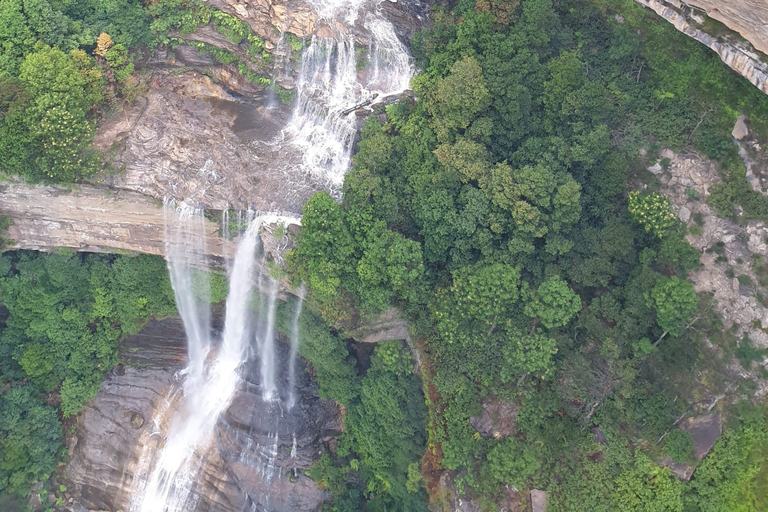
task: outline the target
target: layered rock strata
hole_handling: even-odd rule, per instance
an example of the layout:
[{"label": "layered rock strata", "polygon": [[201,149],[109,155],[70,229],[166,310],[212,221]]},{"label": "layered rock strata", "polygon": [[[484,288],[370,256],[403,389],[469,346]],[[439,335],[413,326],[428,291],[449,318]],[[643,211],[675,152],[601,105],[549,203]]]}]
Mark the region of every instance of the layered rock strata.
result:
[{"label": "layered rock strata", "polygon": [[768,54],[768,4],[763,0],[686,0],[687,4],[704,10],[708,16],[724,24],[732,30],[737,32],[746,39],[758,50],[764,54]]},{"label": "layered rock strata", "polygon": [[[0,186],[0,214],[11,216],[13,220],[6,236],[10,240],[6,245],[12,249],[49,250],[62,247],[87,252],[106,252],[129,251],[160,255],[164,253],[164,240],[165,220],[162,204],[158,201],[143,195],[123,190],[116,190],[84,185],[70,190],[60,186],[29,185],[22,183],[5,183]],[[217,259],[233,253],[234,247],[218,235],[219,226],[207,221],[206,226],[206,242],[210,255]]]},{"label": "layered rock strata", "polygon": [[[299,378],[297,384],[298,402],[291,410],[282,410],[279,403],[266,402],[261,399],[257,364],[245,369],[245,381],[227,411],[218,422],[213,441],[205,452],[202,474],[194,491],[201,501],[197,510],[223,512],[249,510],[264,512],[307,512],[317,510],[326,498],[325,492],[299,471],[310,467],[315,461],[323,443],[341,432],[341,415],[336,403],[318,398],[316,386],[299,361],[297,367]],[[133,340],[137,346],[160,345],[151,351],[158,357],[152,361],[144,359],[140,366],[121,365],[109,374],[97,396],[78,417],[75,433],[69,440],[70,461],[64,472],[71,496],[70,508],[78,511],[78,506],[98,510],[129,510],[136,477],[144,473],[153,456],[164,444],[168,423],[183,394],[177,374],[181,367],[175,353],[183,349],[184,337],[181,323],[171,318],[164,327],[165,341],[156,337],[157,325],[150,327],[153,333],[143,340]],[[280,344],[283,362],[288,348]],[[167,360],[161,354],[170,354]]]}]

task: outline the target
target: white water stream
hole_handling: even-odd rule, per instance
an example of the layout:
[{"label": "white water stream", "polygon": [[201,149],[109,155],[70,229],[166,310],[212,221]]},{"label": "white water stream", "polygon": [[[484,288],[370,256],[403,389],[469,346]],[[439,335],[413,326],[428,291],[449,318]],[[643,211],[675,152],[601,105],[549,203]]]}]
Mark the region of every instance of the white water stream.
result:
[{"label": "white water stream", "polygon": [[[274,215],[255,216],[252,212],[244,220],[239,212],[236,223],[249,226],[240,237],[234,258],[227,262],[229,286],[223,332],[220,340],[213,340],[209,305],[210,285],[205,274],[195,269],[207,254],[204,215],[200,209],[168,203],[166,207],[166,255],[176,301],[188,338],[188,366],[178,376],[184,378],[181,398],[176,401],[176,411],[163,407],[163,419],[169,417],[165,444],[156,450],[144,450],[134,477],[130,512],[194,512],[201,499],[196,489],[203,471],[208,450],[215,447],[215,429],[221,415],[230,405],[241,384],[241,369],[248,359],[252,342],[256,344],[260,375],[261,395],[266,402],[278,403],[281,397],[275,349],[275,311],[279,284],[267,275],[265,260],[256,260],[260,226],[277,222],[296,223],[295,219]],[[323,179],[331,190],[338,193],[349,164],[358,125],[354,106],[378,102],[390,95],[398,95],[408,88],[414,69],[408,51],[396,36],[394,26],[380,14],[377,0],[313,0],[315,9],[334,31],[334,38],[313,37],[303,53],[297,82],[297,100],[289,123],[271,146],[278,149],[289,146],[301,154],[300,169],[286,168],[285,172],[308,172]],[[303,298],[302,286],[292,325],[286,410],[296,405],[296,359],[300,342],[298,324]],[[252,329],[250,303],[253,287],[257,282],[269,291],[262,302],[261,321]],[[276,431],[266,453],[267,464],[261,472],[270,479],[280,440]],[[361,39],[355,33],[361,26],[368,48],[355,43]],[[161,420],[156,417],[154,435],[162,436]],[[229,211],[224,214],[227,224],[223,237],[228,238]],[[296,438],[294,434],[291,456],[296,454]]]}]

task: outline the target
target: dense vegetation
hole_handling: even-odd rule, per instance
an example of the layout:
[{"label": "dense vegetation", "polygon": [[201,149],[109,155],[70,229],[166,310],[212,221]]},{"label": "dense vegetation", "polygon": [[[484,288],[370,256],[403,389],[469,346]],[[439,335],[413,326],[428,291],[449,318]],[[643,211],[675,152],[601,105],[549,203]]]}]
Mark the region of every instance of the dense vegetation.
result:
[{"label": "dense vegetation", "polygon": [[[768,98],[726,68],[716,56],[629,0],[460,0],[452,9],[436,8],[432,27],[415,37],[412,48],[423,71],[412,83],[418,99],[389,106],[386,123],[374,118],[365,125],[341,204],[321,192],[306,205],[297,249],[288,259],[293,277],[310,285],[312,309],[301,316],[302,355],[310,364],[323,396],[345,406],[345,431],[310,473],[331,493],[330,511],[426,511],[428,489],[436,506],[445,505],[435,478],[448,469],[459,491],[469,493],[490,511],[510,489],[547,489],[552,511],[756,511],[768,508],[767,472],[768,418],[762,407],[739,405],[719,442],[688,484],[657,463],[664,456],[689,462],[693,441],[676,423],[706,396],[720,394],[730,378],[723,369],[734,355],[748,363],[762,353],[746,342],[739,346],[713,313],[710,297],[698,297],[685,276],[698,266],[698,253],[685,242],[685,230],[645,169],[663,148],[691,149],[718,161],[724,178],[708,199],[720,214],[745,220],[768,217],[768,200],[750,188],[729,134],[738,112],[749,114],[753,131],[768,136]],[[96,118],[136,93],[133,62],[142,48],[189,43],[226,64],[234,64],[255,83],[266,83],[254,69],[270,59],[261,40],[242,22],[195,0],[128,1],[4,0],[0,4],[0,171],[36,181],[69,182],[86,179],[102,168],[102,156],[89,150]],[[0,299],[3,324],[0,351],[0,493],[27,494],[31,482],[48,478],[62,454],[63,423],[95,395],[104,374],[117,363],[117,345],[123,336],[137,331],[149,317],[172,314],[175,308],[165,265],[158,258],[13,252],[0,258]],[[406,313],[414,330],[414,346],[423,353],[421,381],[415,374],[410,349],[398,341],[379,344],[370,356],[353,358],[342,334],[359,313],[365,318],[394,305]],[[469,422],[494,400],[516,404],[516,429],[512,436],[482,437]],[[186,36],[209,23],[240,48],[237,55],[196,42]],[[286,333],[291,304],[283,304],[279,315]]]},{"label": "dense vegetation", "polygon": [[[270,81],[259,74],[259,67],[270,54],[264,53],[264,43],[243,20],[214,9],[199,0],[165,0],[154,2],[135,0],[4,0],[0,5],[0,173],[18,176],[34,181],[72,183],[90,178],[106,164],[101,153],[91,148],[97,120],[112,111],[124,101],[132,102],[142,91],[142,82],[133,78],[136,61],[159,44],[175,45],[186,42],[198,48],[201,53],[210,53],[222,64],[236,64],[239,72],[255,83],[265,85]],[[188,41],[184,38],[199,27],[210,24],[231,42],[241,46],[244,61],[228,51],[198,42]]]},{"label": "dense vegetation", "polygon": [[175,313],[176,309],[165,263],[161,258],[148,256],[133,257],[72,254],[46,254],[27,252],[11,252],[0,258],[0,303],[2,307],[2,331],[0,335],[0,484],[0,493],[28,494],[30,482],[45,480],[53,471],[63,448],[61,419],[73,415],[97,393],[105,373],[118,363],[118,341],[125,335],[136,333],[152,315],[163,316]]},{"label": "dense vegetation", "polygon": [[[135,94],[135,84],[128,79],[134,68],[127,49],[151,42],[151,34],[148,29],[149,16],[141,2],[114,0],[57,1],[43,0],[4,0],[0,6],[0,172],[11,175],[19,175],[35,181],[72,182],[87,178],[101,168],[102,158],[99,153],[89,150],[95,131],[95,117],[101,109],[108,109],[120,99]],[[104,32],[108,37],[98,38]]]},{"label": "dense vegetation", "polygon": [[[339,438],[333,459],[326,453],[308,474],[328,490],[333,498],[333,507],[328,510],[355,512],[363,509],[383,512],[391,510],[426,511],[426,494],[418,464],[426,446],[426,409],[421,392],[421,383],[415,374],[411,354],[401,341],[391,341],[378,344],[370,357],[351,358],[347,344],[316,315],[305,308],[299,320],[300,354],[311,366],[311,370],[318,381],[320,397],[336,400],[345,408],[345,431]],[[280,304],[278,311],[278,330],[290,335],[290,321],[294,304]]]},{"label": "dense vegetation", "polygon": [[[685,275],[698,267],[698,253],[684,239],[685,229],[643,168],[664,148],[692,149],[719,161],[726,181],[714,191],[710,201],[727,217],[740,204],[748,218],[765,217],[767,200],[749,188],[729,134],[739,111],[748,113],[761,136],[767,134],[768,98],[731,72],[714,55],[628,0],[565,1],[535,0],[492,2],[468,0],[434,14],[434,25],[414,39],[414,51],[424,72],[412,81],[418,102],[403,101],[388,108],[388,121],[368,120],[351,171],[346,177],[341,205],[322,192],[306,204],[298,246],[291,260],[296,278],[310,284],[312,302],[328,322],[343,330],[354,310],[370,316],[395,303],[409,315],[427,360],[423,371],[429,404],[429,442],[422,468],[430,488],[436,492],[435,470],[452,469],[459,491],[469,491],[491,511],[509,486],[520,489],[532,486],[549,490],[552,510],[660,511],[731,510],[727,504],[741,503],[741,510],[759,510],[766,505],[758,479],[764,469],[744,450],[762,450],[766,416],[759,410],[720,442],[702,475],[685,485],[656,461],[665,453],[680,461],[690,458],[691,438],[675,426],[705,394],[722,391],[735,342],[721,327],[707,297],[697,297]],[[517,431],[507,439],[483,438],[469,422],[493,396],[517,405]],[[727,467],[739,467],[746,477],[736,485]],[[606,437],[606,445],[596,444],[595,428]],[[707,338],[721,350],[707,349]]]}]

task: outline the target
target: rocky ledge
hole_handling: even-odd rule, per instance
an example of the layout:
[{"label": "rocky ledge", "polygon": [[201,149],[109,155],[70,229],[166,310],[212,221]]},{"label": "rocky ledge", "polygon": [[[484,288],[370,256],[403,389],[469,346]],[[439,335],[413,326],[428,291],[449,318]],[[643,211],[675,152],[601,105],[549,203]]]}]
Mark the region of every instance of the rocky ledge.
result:
[{"label": "rocky ledge", "polygon": [[[686,238],[691,245],[702,252],[700,269],[688,275],[697,292],[710,295],[714,299],[712,307],[724,320],[724,329],[730,329],[734,336],[740,340],[749,339],[754,346],[768,349],[768,305],[764,303],[768,290],[764,285],[763,266],[768,259],[768,227],[764,222],[754,221],[738,223],[718,216],[706,201],[712,186],[721,181],[715,163],[701,158],[695,154],[678,154],[665,150],[661,156],[671,161],[667,167],[656,164],[648,169],[660,179],[662,192],[670,198],[673,208],[679,217],[690,229]],[[729,369],[734,373],[758,381],[757,396],[768,396],[768,381],[762,379],[756,367],[751,371],[743,369],[738,362],[734,362]]]}]

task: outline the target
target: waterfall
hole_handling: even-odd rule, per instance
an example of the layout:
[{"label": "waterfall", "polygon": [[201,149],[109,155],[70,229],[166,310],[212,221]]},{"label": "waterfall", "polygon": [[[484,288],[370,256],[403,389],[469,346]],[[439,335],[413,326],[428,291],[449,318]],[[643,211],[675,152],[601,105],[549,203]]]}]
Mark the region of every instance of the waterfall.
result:
[{"label": "waterfall", "polygon": [[[282,417],[275,338],[275,313],[279,282],[268,276],[265,258],[256,269],[260,226],[273,223],[296,224],[298,220],[278,214],[230,216],[228,209],[222,215],[222,238],[232,238],[231,224],[247,227],[241,235],[233,258],[227,258],[229,285],[222,339],[212,340],[209,300],[210,284],[205,273],[197,270],[207,254],[204,211],[170,201],[166,207],[166,258],[176,301],[187,334],[189,365],[178,375],[184,377],[183,386],[175,388],[169,407],[164,409],[162,423],[156,417],[152,435],[163,436],[161,424],[169,423],[164,445],[156,450],[150,448],[143,452],[133,483],[130,512],[195,512],[201,499],[197,487],[205,469],[206,453],[217,448],[215,438],[218,420],[231,404],[241,384],[240,370],[248,358],[251,341],[255,339],[262,397],[279,422]],[[396,34],[394,25],[383,17],[375,0],[364,7],[365,0],[310,0],[332,37],[313,37],[302,53],[294,108],[289,123],[275,140],[264,145],[265,155],[272,151],[271,161],[289,176],[298,169],[320,179],[337,196],[348,168],[359,124],[355,109],[365,108],[406,90],[415,70],[409,53]],[[302,285],[293,318],[288,376],[288,411],[296,405],[296,360],[300,341],[298,323],[305,293]],[[279,474],[276,464],[280,448],[279,428],[270,429],[268,446],[255,447],[263,464],[261,471],[267,480]],[[252,329],[249,307],[255,277],[268,288],[262,305],[261,322]],[[290,456],[297,457],[297,440],[294,432]],[[289,66],[277,58],[274,67]],[[281,36],[280,45],[290,44]]]},{"label": "waterfall", "polygon": [[188,337],[188,355],[189,361],[187,382],[191,385],[198,383],[202,379],[204,362],[210,348],[210,339],[211,327],[209,305],[210,289],[208,280],[203,278],[202,273],[194,270],[193,266],[196,261],[202,261],[207,255],[205,229],[205,220],[202,209],[197,209],[182,203],[177,208],[174,202],[166,201],[164,205],[167,264],[178,310]]},{"label": "waterfall", "polygon": [[[289,389],[288,410],[292,409],[296,402],[296,391],[295,372],[296,360],[300,343],[299,322],[305,294],[305,285],[302,283],[298,291],[298,300],[296,304],[291,329],[291,342],[289,358]],[[294,451],[295,449],[295,436],[294,438]]]},{"label": "waterfall", "polygon": [[278,288],[278,282],[271,278],[269,292],[267,299],[266,307],[263,311],[263,316],[265,320],[262,331],[261,336],[256,338],[260,351],[260,367],[262,396],[265,401],[273,401],[279,398],[277,392],[276,372],[274,323],[275,319],[276,300]]},{"label": "waterfall", "polygon": [[[203,322],[184,315],[201,314],[203,318],[208,318],[201,307],[186,307],[195,303],[190,283],[196,273],[182,251],[170,251],[167,255],[172,275],[172,282],[186,329],[188,319],[192,328],[187,330],[189,346],[199,343],[203,350],[190,350],[190,362],[185,374],[184,395],[169,428],[165,445],[159,453],[147,479],[138,478],[141,488],[134,490],[130,511],[136,512],[180,512],[196,509],[198,497],[193,493],[201,468],[201,456],[211,445],[215,426],[221,413],[228,407],[240,383],[239,369],[244,361],[248,344],[248,310],[251,293],[259,224],[253,221],[238,244],[229,281],[229,292],[226,302],[225,324],[220,347],[208,365],[203,355],[210,347],[210,330],[204,333],[201,326]],[[176,232],[183,232],[184,220],[192,219],[192,223],[198,222],[199,215],[185,215],[183,208],[177,217],[180,221]],[[193,246],[199,241],[194,236],[186,242]]]},{"label": "waterfall", "polygon": [[[297,85],[297,101],[291,120],[285,130],[291,143],[301,152],[304,169],[311,174],[322,177],[333,191],[339,191],[348,167],[357,130],[356,106],[380,101],[388,96],[400,94],[408,88],[415,70],[408,50],[396,36],[393,24],[384,18],[374,9],[366,13],[363,25],[369,39],[367,61],[360,62],[358,51],[364,49],[355,45],[356,35],[350,32],[343,33],[336,28],[334,38],[312,37],[309,47],[304,50]],[[362,10],[362,1],[327,0],[313,3],[321,17],[330,20],[341,17],[348,27],[353,25]],[[361,82],[359,75],[365,77]]]}]

